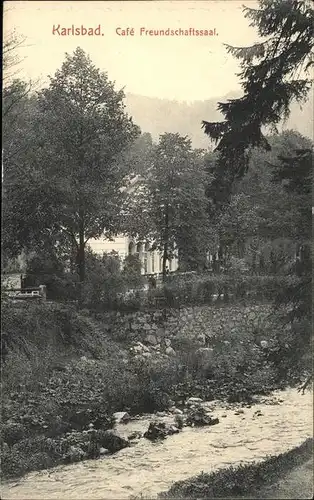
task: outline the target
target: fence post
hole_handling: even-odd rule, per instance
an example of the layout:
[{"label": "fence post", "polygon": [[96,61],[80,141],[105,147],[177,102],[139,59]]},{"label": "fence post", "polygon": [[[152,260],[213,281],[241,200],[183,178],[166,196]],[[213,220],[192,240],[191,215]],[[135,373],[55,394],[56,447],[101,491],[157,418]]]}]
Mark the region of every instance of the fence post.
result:
[{"label": "fence post", "polygon": [[46,285],[39,285],[39,291],[42,298],[42,300],[46,301],[47,297]]}]

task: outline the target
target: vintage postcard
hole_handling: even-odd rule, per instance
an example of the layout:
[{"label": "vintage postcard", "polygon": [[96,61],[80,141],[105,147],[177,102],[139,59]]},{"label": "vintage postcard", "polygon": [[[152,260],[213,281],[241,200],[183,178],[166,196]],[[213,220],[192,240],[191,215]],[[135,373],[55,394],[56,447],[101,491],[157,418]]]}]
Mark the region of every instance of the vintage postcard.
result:
[{"label": "vintage postcard", "polygon": [[2,131],[2,260],[1,283],[2,309],[1,354],[2,367],[1,496],[4,500],[99,499],[313,498],[312,274],[311,267],[313,131],[313,2],[308,0],[46,1],[4,1]]}]

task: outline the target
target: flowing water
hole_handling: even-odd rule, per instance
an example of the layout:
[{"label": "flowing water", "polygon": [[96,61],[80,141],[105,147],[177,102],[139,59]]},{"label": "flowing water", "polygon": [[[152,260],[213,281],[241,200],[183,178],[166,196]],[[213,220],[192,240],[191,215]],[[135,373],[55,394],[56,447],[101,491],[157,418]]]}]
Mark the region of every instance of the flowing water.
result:
[{"label": "flowing water", "polygon": [[[272,398],[264,398],[259,404],[244,408],[239,412],[237,407],[214,404],[214,415],[219,417],[220,423],[212,427],[194,428],[185,427],[180,434],[174,435],[159,443],[152,443],[142,438],[134,446],[122,450],[114,455],[95,460],[91,460],[43,471],[31,473],[17,481],[3,483],[1,499],[41,500],[60,499],[124,499],[141,494],[150,498],[156,497],[159,492],[167,490],[174,482],[188,478],[204,472],[209,472],[232,465],[262,460],[271,455],[277,455],[299,445],[307,438],[313,436],[313,397],[310,391],[303,395],[292,389],[275,392]],[[136,430],[145,431],[153,417],[149,415],[118,426],[119,432],[126,436]],[[257,410],[261,410],[261,416],[256,415]]]}]

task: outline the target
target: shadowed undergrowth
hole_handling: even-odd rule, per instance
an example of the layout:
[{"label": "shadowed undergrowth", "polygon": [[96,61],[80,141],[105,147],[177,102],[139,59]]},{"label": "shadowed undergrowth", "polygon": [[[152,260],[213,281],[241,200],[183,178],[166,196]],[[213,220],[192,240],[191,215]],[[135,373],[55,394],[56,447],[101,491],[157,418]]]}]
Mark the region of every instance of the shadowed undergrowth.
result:
[{"label": "shadowed undergrowth", "polygon": [[190,500],[195,499],[208,498],[261,498],[261,488],[274,484],[290,471],[309,460],[313,457],[313,439],[307,439],[302,445],[278,456],[271,457],[260,463],[255,463],[222,469],[216,472],[208,474],[202,474],[196,477],[175,483],[168,492],[160,494],[159,498],[165,500],[186,498]]}]

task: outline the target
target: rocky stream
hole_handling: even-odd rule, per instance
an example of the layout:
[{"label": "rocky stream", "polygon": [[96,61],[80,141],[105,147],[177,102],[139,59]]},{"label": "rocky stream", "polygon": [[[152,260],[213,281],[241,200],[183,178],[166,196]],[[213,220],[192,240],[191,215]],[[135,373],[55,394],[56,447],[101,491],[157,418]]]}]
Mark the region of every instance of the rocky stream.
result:
[{"label": "rocky stream", "polygon": [[[259,398],[257,404],[252,405],[226,404],[216,401],[202,404],[220,421],[217,425],[198,427],[185,426],[179,433],[169,436],[163,440],[152,442],[143,437],[132,440],[130,446],[112,455],[104,456],[97,460],[90,460],[66,466],[59,466],[52,469],[30,473],[18,480],[2,483],[2,499],[59,499],[123,499],[142,495],[154,499],[157,494],[168,489],[174,482],[188,478],[204,472],[210,472],[227,466],[264,460],[267,456],[279,454],[299,445],[307,438],[313,436],[313,425],[312,421],[313,397],[310,391],[302,395],[294,389],[274,392],[272,396]],[[162,413],[155,415],[145,415],[132,419],[127,423],[117,423],[117,431],[124,437],[140,435],[146,432],[150,423],[155,420],[169,424],[173,424],[176,411],[172,413]]]}]

